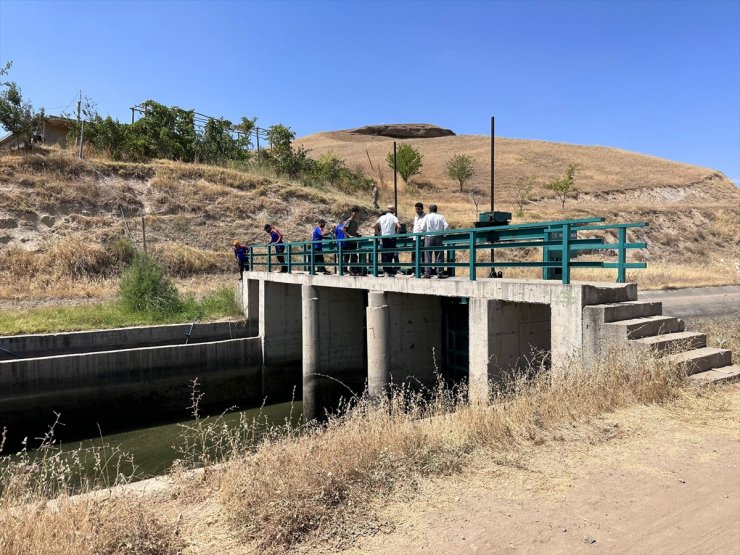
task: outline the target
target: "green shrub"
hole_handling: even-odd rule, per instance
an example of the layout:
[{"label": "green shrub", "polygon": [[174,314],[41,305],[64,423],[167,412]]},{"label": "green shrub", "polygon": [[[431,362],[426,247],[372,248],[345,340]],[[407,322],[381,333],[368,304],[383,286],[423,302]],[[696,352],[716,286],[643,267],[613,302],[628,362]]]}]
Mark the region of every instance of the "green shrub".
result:
[{"label": "green shrub", "polygon": [[122,276],[119,288],[119,294],[121,302],[127,309],[137,312],[176,313],[182,308],[182,302],[176,289],[160,264],[151,256],[139,253],[135,257],[131,266]]}]

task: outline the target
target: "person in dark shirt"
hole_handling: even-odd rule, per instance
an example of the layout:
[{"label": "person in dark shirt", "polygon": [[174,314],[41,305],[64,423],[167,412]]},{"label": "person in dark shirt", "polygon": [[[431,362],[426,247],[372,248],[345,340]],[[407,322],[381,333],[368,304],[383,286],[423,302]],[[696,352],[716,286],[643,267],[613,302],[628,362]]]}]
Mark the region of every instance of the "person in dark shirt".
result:
[{"label": "person in dark shirt", "polygon": [[251,268],[249,265],[249,246],[240,244],[240,243],[236,238],[233,242],[234,255],[239,267],[240,276],[239,281],[243,280],[243,275],[244,269],[251,270]]},{"label": "person in dark shirt", "polygon": [[281,254],[284,252],[285,248],[283,244],[283,237],[280,231],[273,224],[265,224],[264,229],[270,236],[270,244],[274,244],[278,262],[281,264],[281,273],[286,273],[288,270],[285,264],[285,257]]},{"label": "person in dark shirt", "polygon": [[312,238],[314,257],[314,262],[316,265],[316,271],[328,275],[332,273],[326,269],[322,248],[322,240],[333,233],[334,229],[325,231],[326,225],[326,221],[320,218],[317,222],[317,226],[313,229]]},{"label": "person in dark shirt", "polygon": [[[356,206],[351,208],[351,214],[349,218],[343,222],[343,229],[346,237],[351,238],[361,237],[358,230],[359,224],[359,207]],[[361,271],[357,264],[358,264],[357,243],[356,241],[347,241],[346,246],[348,253],[344,255],[345,263],[349,262],[349,272],[351,276],[361,275]]]}]

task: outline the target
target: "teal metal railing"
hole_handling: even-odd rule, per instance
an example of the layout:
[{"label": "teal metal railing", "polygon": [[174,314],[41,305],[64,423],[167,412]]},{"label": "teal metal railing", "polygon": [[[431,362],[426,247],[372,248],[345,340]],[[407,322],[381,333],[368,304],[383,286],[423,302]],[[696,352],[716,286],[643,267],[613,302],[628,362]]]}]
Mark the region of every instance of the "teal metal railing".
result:
[{"label": "teal metal railing", "polygon": [[[331,268],[340,276],[350,273],[377,276],[387,270],[392,273],[405,270],[419,278],[428,269],[443,266],[449,275],[454,276],[457,268],[467,268],[470,280],[476,280],[478,268],[510,267],[543,268],[543,279],[560,279],[564,285],[570,283],[571,270],[575,268],[613,268],[617,270],[617,282],[625,283],[627,269],[646,268],[645,262],[627,262],[627,249],[643,249],[648,245],[643,242],[628,242],[627,229],[646,227],[647,222],[603,224],[604,218],[585,218],[568,220],[447,230],[435,233],[414,233],[346,239],[325,239],[320,242],[306,241],[281,244],[252,244],[250,251],[250,268],[271,271],[279,267],[286,272],[306,272],[312,275]],[[515,248],[541,248],[543,255],[540,261],[516,261],[486,260],[487,252]],[[601,251],[616,250],[616,262],[597,260],[578,260],[579,254],[586,251]],[[442,245],[434,247],[423,247],[423,238],[434,235],[442,236]],[[603,232],[615,235],[618,242],[606,242],[605,237],[583,237],[584,232]],[[425,261],[426,253],[445,252],[443,263]],[[381,239],[396,239],[396,246],[383,248]]]}]

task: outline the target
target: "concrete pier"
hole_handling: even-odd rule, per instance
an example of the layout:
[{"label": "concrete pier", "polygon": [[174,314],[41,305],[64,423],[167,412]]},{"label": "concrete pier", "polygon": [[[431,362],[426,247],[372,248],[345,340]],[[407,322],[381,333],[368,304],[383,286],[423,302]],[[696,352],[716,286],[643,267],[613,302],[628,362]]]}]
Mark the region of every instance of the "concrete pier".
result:
[{"label": "concrete pier", "polygon": [[371,398],[378,398],[386,394],[391,379],[390,368],[390,324],[389,309],[385,293],[381,292],[368,292],[367,323],[368,383],[368,392]]}]

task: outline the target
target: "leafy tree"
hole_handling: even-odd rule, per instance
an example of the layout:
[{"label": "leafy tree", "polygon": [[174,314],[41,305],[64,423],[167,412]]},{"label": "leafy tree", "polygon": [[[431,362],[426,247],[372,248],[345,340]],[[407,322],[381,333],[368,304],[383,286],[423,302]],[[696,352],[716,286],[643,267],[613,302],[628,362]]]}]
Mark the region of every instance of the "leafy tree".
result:
[{"label": "leafy tree", "polygon": [[[43,108],[38,111],[34,110],[32,104],[23,98],[21,90],[16,83],[11,81],[0,83],[3,89],[0,93],[0,124],[11,133],[15,135],[17,149],[22,142],[31,147],[34,133],[44,116]],[[8,62],[0,71],[0,76],[6,75],[12,66],[12,62]]]},{"label": "leafy tree", "polygon": [[515,188],[515,201],[518,208],[516,215],[520,217],[524,215],[524,207],[531,199],[533,187],[531,179],[523,178],[518,181],[518,182]]},{"label": "leafy tree", "polygon": [[460,192],[464,191],[463,190],[464,183],[470,179],[475,173],[474,166],[474,159],[468,155],[460,154],[456,154],[448,161],[446,166],[448,178],[458,182],[460,187]]},{"label": "leafy tree", "polygon": [[321,155],[316,164],[318,172],[317,172],[322,180],[327,181],[330,185],[334,186],[342,175],[342,170],[345,169],[345,161],[337,157],[333,153],[329,152]]},{"label": "leafy tree", "polygon": [[254,130],[256,126],[257,117],[252,118],[242,117],[241,122],[233,127],[240,135],[238,140],[241,148],[246,149],[250,148],[252,144],[251,139],[251,134]]},{"label": "leafy tree", "polygon": [[306,150],[302,147],[294,149],[291,142],[295,139],[295,132],[288,127],[282,124],[276,124],[267,129],[267,138],[270,144],[270,149],[262,155],[263,160],[267,161],[279,175],[287,175],[290,177],[295,177],[308,168],[312,163],[308,157]]},{"label": "leafy tree", "polygon": [[552,181],[544,186],[545,188],[554,192],[561,202],[561,209],[564,210],[564,205],[568,195],[576,193],[578,189],[574,186],[575,178],[575,172],[578,168],[577,164],[570,163],[562,179]]},{"label": "leafy tree", "polygon": [[[411,177],[420,173],[420,170],[423,164],[423,155],[415,148],[408,144],[402,144],[397,148],[396,160],[397,170],[406,184],[408,184]],[[386,158],[387,163],[390,169],[394,169],[394,159],[393,152],[389,152]]]}]

